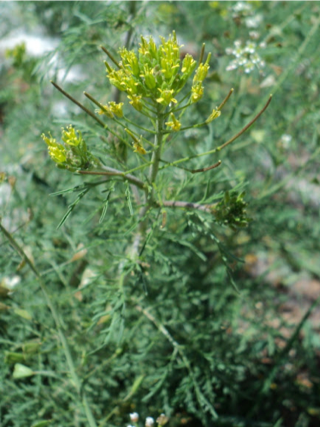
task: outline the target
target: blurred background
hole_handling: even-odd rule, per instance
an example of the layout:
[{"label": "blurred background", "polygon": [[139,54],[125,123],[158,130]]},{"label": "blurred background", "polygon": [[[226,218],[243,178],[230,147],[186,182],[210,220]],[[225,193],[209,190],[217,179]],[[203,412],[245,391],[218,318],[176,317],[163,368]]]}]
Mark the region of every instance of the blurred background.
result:
[{"label": "blurred background", "polygon": [[[138,411],[143,416],[157,416],[164,411],[170,418],[170,426],[320,426],[320,305],[320,238],[319,206],[320,102],[320,6],[318,2],[260,1],[236,2],[226,1],[30,2],[0,2],[0,215],[2,225],[12,234],[43,275],[63,319],[65,330],[77,361],[77,369],[84,379],[98,426],[128,424],[128,412]],[[204,218],[183,212],[169,212],[166,234],[151,237],[145,262],[152,266],[148,274],[148,298],[136,283],[129,285],[127,293],[120,295],[113,278],[131,235],[124,189],[117,196],[102,224],[99,220],[105,196],[94,189],[77,207],[61,229],[56,228],[75,196],[71,193],[51,195],[81,184],[83,178],[55,168],[40,134],[50,132],[57,138],[62,127],[71,123],[85,134],[87,143],[97,155],[108,157],[104,136],[96,124],[49,83],[54,80],[89,108],[82,91],[87,91],[103,102],[120,96],[108,84],[101,44],[116,56],[121,45],[137,51],[141,35],[166,38],[175,30],[184,55],[188,52],[198,59],[203,42],[212,54],[204,97],[185,118],[193,123],[203,121],[233,87],[234,93],[213,127],[187,130],[171,150],[168,156],[189,155],[221,145],[248,123],[273,93],[271,105],[252,128],[221,154],[223,166],[200,177],[189,178],[177,172],[167,178],[178,186],[181,200],[217,202],[225,190],[245,192],[250,226],[238,230],[209,223],[210,233]],[[54,326],[36,280],[2,235],[0,241],[0,422],[4,426],[50,425],[55,426],[87,426],[82,410],[76,402]],[[13,373],[17,361],[43,374],[15,380]],[[200,158],[193,166],[202,168],[219,160]],[[148,313],[156,314],[158,324],[136,309],[137,305]],[[174,339],[175,345],[162,333],[162,324]]]}]

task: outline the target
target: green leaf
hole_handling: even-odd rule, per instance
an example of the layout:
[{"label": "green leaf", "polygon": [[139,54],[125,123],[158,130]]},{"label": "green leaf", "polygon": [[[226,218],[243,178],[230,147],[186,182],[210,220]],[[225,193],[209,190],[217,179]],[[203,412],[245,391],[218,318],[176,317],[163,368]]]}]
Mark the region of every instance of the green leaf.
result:
[{"label": "green leaf", "polygon": [[15,379],[19,379],[29,377],[33,375],[34,375],[34,371],[32,370],[28,367],[19,363],[16,363],[14,368],[13,377]]},{"label": "green leaf", "polygon": [[28,311],[21,309],[17,309],[19,308],[15,309],[14,308],[14,313],[23,318],[27,320],[32,320],[32,316]]},{"label": "green leaf", "polygon": [[44,427],[52,423],[53,420],[45,420],[37,422],[30,427]]}]

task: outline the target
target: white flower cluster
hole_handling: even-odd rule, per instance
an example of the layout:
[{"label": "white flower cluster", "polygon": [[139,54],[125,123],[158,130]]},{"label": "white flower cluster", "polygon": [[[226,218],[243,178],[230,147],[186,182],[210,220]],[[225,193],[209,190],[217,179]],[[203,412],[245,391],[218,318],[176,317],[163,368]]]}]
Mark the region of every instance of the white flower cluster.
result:
[{"label": "white flower cluster", "polygon": [[252,13],[252,5],[246,2],[238,1],[240,2],[236,2],[231,8],[231,9],[233,13],[233,17],[235,17],[244,16]]},{"label": "white flower cluster", "polygon": [[239,1],[241,2],[237,2],[231,7],[232,17],[235,19],[243,19],[245,24],[247,28],[258,28],[261,23],[263,19],[263,17],[260,13],[255,15],[251,4],[247,2],[245,2]]},{"label": "white flower cluster", "polygon": [[[249,73],[256,68],[260,70],[265,66],[265,62],[261,59],[260,55],[256,51],[257,47],[256,43],[251,41],[247,41],[245,46],[242,46],[242,41],[236,40],[233,48],[227,48],[226,53],[235,57],[226,68],[227,71],[238,69],[243,69],[245,73]],[[265,46],[261,43],[259,46],[261,48]]]},{"label": "white flower cluster", "polygon": [[[165,414],[161,414],[156,420],[158,427],[162,427],[163,426],[167,423],[169,419]],[[136,412],[128,414],[130,415],[130,421],[135,424],[134,426],[130,425],[126,426],[129,427],[136,427],[139,420],[139,414]],[[153,427],[155,422],[153,417],[147,417],[145,421],[145,427]]]}]

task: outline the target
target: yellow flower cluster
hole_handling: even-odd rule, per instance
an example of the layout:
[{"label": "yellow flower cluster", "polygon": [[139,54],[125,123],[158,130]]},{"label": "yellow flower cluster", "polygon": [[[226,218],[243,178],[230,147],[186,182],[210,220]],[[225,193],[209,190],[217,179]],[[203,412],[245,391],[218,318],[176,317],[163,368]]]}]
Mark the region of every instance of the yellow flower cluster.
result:
[{"label": "yellow flower cluster", "polygon": [[147,153],[142,144],[142,136],[138,139],[133,133],[132,131],[126,128],[124,129],[133,140],[133,146],[134,150],[133,151],[143,155]]},{"label": "yellow flower cluster", "polygon": [[47,144],[50,157],[54,160],[58,167],[65,168],[70,170],[85,169],[89,167],[89,164],[95,165],[96,159],[87,151],[87,147],[80,131],[76,131],[70,124],[66,129],[62,128],[62,140],[64,144],[57,143],[55,139],[51,135],[47,136],[44,134],[40,135],[46,144]]},{"label": "yellow flower cluster", "polygon": [[97,110],[98,114],[103,115],[101,114],[105,114],[107,117],[112,118],[114,117],[114,115],[120,118],[124,117],[123,116],[123,103],[118,103],[118,104],[112,101],[107,104],[109,105],[102,105],[102,108]]},{"label": "yellow flower cluster", "polygon": [[[161,43],[158,47],[152,37],[146,38],[142,36],[139,50],[137,55],[134,51],[129,51],[125,48],[120,48],[119,53],[121,58],[118,69],[113,68],[106,62],[107,76],[111,84],[120,90],[126,92],[132,106],[139,111],[142,111],[144,104],[144,99],[148,98],[161,105],[166,107],[173,103],[177,103],[176,96],[184,86],[196,67],[196,62],[190,54],[185,55],[184,59],[181,62],[180,55],[180,46],[177,41],[175,32],[167,39],[161,37]],[[202,97],[203,89],[202,82],[208,73],[210,56],[209,55],[205,64],[200,64],[195,75],[192,88],[192,102],[196,102]],[[109,55],[116,64],[118,63]]]},{"label": "yellow flower cluster", "polygon": [[66,151],[63,145],[56,142],[56,139],[53,138],[49,132],[49,137],[48,137],[44,134],[40,135],[44,141],[48,146],[48,151],[51,158],[58,164],[63,164],[66,160]]},{"label": "yellow flower cluster", "polygon": [[[72,146],[77,146],[84,142],[82,138],[82,135],[80,131],[76,131],[72,126],[73,125],[70,125],[65,128],[67,129],[62,128],[62,139],[65,143],[66,144]],[[78,132],[78,136],[77,134]]]},{"label": "yellow flower cluster", "polygon": [[192,91],[192,96],[191,98],[193,103],[197,102],[202,98],[203,94],[204,87],[202,85],[203,80],[206,78],[209,68],[209,63],[211,55],[209,52],[205,65],[201,63],[196,71],[195,75],[193,79],[193,83],[191,91]]},{"label": "yellow flower cluster", "polygon": [[164,123],[168,126],[171,127],[173,131],[179,131],[181,127],[181,123],[175,117],[173,113],[172,114],[171,112],[170,117],[172,121]]},{"label": "yellow flower cluster", "polygon": [[207,119],[205,122],[205,123],[209,123],[214,120],[218,118],[219,116],[220,118],[221,113],[222,112],[217,109],[213,109],[212,113],[211,114]]}]

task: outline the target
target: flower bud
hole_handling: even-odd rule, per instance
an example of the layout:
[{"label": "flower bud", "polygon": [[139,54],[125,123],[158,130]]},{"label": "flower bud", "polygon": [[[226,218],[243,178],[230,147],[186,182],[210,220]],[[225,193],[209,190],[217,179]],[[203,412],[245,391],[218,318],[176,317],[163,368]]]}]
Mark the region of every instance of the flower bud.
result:
[{"label": "flower bud", "polygon": [[205,123],[209,123],[217,118],[221,115],[221,111],[220,111],[217,109],[213,109],[212,113],[211,114],[207,119],[205,122]]},{"label": "flower bud", "polygon": [[171,117],[172,121],[164,123],[166,124],[166,125],[171,127],[173,131],[179,131],[181,127],[181,123],[175,117],[173,113],[171,113],[170,115],[170,119]]},{"label": "flower bud", "polygon": [[136,412],[132,413],[130,413],[130,420],[135,423],[139,420],[139,414]]},{"label": "flower bud", "polygon": [[145,423],[145,427],[153,427],[154,423],[154,419],[151,417],[147,417]]},{"label": "flower bud", "polygon": [[161,97],[156,100],[157,102],[162,104],[166,106],[170,104],[171,102],[176,103],[177,103],[177,100],[173,98],[173,94],[174,90],[167,90],[169,89],[163,90],[164,89],[159,89],[160,93],[161,93]]},{"label": "flower bud", "polygon": [[159,424],[157,425],[163,426],[167,423],[169,419],[165,414],[161,414],[156,420],[156,422]]}]

